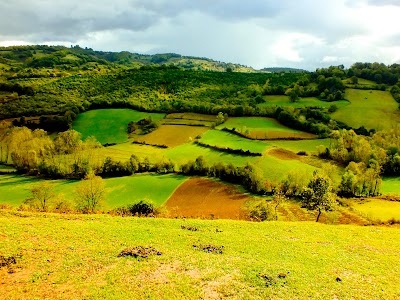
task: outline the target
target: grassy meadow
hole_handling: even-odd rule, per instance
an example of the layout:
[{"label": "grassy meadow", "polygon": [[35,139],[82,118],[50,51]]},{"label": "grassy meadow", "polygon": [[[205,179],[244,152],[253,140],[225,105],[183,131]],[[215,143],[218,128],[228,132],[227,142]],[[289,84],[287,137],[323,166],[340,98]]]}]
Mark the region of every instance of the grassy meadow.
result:
[{"label": "grassy meadow", "polygon": [[235,128],[239,132],[251,138],[256,139],[279,139],[302,138],[315,138],[314,135],[287,127],[281,124],[276,120],[271,118],[255,117],[230,117],[227,121],[217,127],[219,129],[226,128],[231,129]]},{"label": "grassy meadow", "polygon": [[[180,185],[187,179],[187,177],[175,175],[156,175],[141,174],[132,176],[105,179],[105,185],[107,192],[105,202],[102,208],[106,210],[135,203],[145,199],[152,201],[158,207],[162,205],[170,196],[175,190]],[[7,204],[16,207],[20,206],[25,199],[31,197],[30,189],[42,180],[37,178],[17,175],[0,175],[0,204]],[[80,181],[64,180],[53,180],[55,193],[59,195],[63,194],[66,199],[72,201],[74,198],[74,192]]]},{"label": "grassy meadow", "polygon": [[264,97],[265,102],[257,105],[260,107],[267,107],[277,105],[275,106],[288,107],[300,108],[307,107],[316,107],[329,108],[333,103],[339,108],[347,106],[348,102],[344,100],[336,101],[332,102],[322,101],[315,97],[301,97],[298,101],[294,102],[290,101],[288,96],[282,95],[269,95]]},{"label": "grassy meadow", "polygon": [[[182,219],[123,218],[104,215],[55,215],[0,211],[0,255],[15,258],[16,263],[0,270],[0,294],[6,299],[36,299],[40,298],[65,299],[321,299],[400,299],[398,274],[400,265],[398,228],[356,226],[352,225],[333,226],[306,222],[277,222],[255,223],[240,221],[218,220],[211,221]],[[162,254],[145,258],[117,257],[124,248],[136,246],[152,247]],[[222,253],[208,253],[199,249],[203,244],[222,250]],[[196,227],[198,231],[183,230],[181,226]]]},{"label": "grassy meadow", "polygon": [[222,148],[228,148],[247,151],[248,150],[252,152],[256,152],[261,153],[265,151],[268,146],[269,145],[263,142],[246,139],[227,132],[216,130],[211,130],[201,135],[200,142],[204,143],[211,146],[216,146]]},{"label": "grassy meadow", "polygon": [[390,93],[385,91],[350,89],[346,89],[345,98],[351,103],[348,105],[340,108],[330,116],[333,118],[343,122],[355,128],[363,126],[369,129],[373,128],[377,130],[389,129],[396,125],[400,120],[400,113],[398,109],[398,103],[395,101]]},{"label": "grassy meadow", "polygon": [[197,136],[202,134],[206,132],[210,128],[201,126],[172,125],[161,125],[160,127],[148,134],[139,137],[134,140],[140,142],[144,142],[148,144],[155,145],[165,145],[169,147],[174,147],[186,143],[193,141]]},{"label": "grassy meadow", "polygon": [[366,199],[353,205],[353,209],[357,212],[371,220],[379,220],[385,222],[391,219],[400,220],[400,202],[396,201],[391,201],[379,199],[372,198],[370,199]]},{"label": "grassy meadow", "polygon": [[91,110],[78,115],[77,119],[73,122],[73,129],[81,133],[84,140],[89,136],[94,136],[101,144],[110,143],[121,143],[128,140],[127,128],[129,121],[138,121],[144,118],[151,117],[153,121],[157,122],[164,118],[165,114],[149,113],[141,112],[129,109],[101,109],[97,110]]}]

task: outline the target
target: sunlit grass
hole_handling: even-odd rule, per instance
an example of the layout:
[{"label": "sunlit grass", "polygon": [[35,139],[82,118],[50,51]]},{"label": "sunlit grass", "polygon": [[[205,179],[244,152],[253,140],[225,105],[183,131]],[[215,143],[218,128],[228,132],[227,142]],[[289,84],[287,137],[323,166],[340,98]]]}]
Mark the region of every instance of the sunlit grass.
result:
[{"label": "sunlit grass", "polygon": [[[398,270],[400,264],[398,228],[351,226],[347,225],[335,226],[324,225],[313,222],[276,222],[254,223],[239,221],[216,220],[212,221],[109,217],[111,216],[51,215],[21,213],[15,214],[0,210],[0,253],[5,256],[15,256],[17,264],[12,266],[14,273],[7,273],[6,267],[0,270],[4,284],[0,284],[0,293],[4,299],[30,299],[41,298],[74,299],[185,299],[229,298],[246,299],[395,299],[400,298]],[[146,259],[137,259],[130,257],[117,257],[121,250],[132,246],[152,246],[163,254],[159,256],[151,256]],[[192,245],[207,245],[223,246],[223,254],[206,253],[195,249]],[[181,225],[196,227],[200,230],[195,232],[181,229]],[[271,277],[270,286],[260,275]],[[285,274],[286,278],[277,278],[280,273]]]},{"label": "sunlit grass", "polygon": [[127,127],[129,122],[132,121],[136,122],[144,118],[151,117],[153,121],[158,121],[164,118],[165,114],[141,112],[129,109],[100,109],[98,110],[92,110],[78,115],[78,117],[73,124],[73,128],[82,134],[83,138],[90,136],[94,136],[101,144],[110,143],[120,143],[128,141]]}]

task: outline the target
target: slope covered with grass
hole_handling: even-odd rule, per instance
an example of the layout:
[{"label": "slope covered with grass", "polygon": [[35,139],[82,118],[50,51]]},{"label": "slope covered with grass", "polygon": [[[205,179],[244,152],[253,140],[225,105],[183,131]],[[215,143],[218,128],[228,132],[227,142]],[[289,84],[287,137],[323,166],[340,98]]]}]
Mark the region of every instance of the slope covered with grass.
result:
[{"label": "slope covered with grass", "polygon": [[332,118],[343,122],[355,128],[363,126],[369,129],[373,128],[377,130],[389,129],[395,126],[400,120],[400,114],[398,108],[398,104],[389,92],[383,91],[350,89],[346,89],[345,98],[350,101],[349,105],[340,108],[332,114]]},{"label": "slope covered with grass", "polygon": [[164,118],[165,114],[149,113],[141,112],[129,109],[102,109],[98,110],[92,110],[78,115],[78,117],[73,124],[73,129],[81,133],[84,139],[90,136],[94,136],[101,144],[110,143],[121,143],[127,141],[128,137],[127,130],[128,123],[132,121],[135,122],[145,118],[151,117],[153,121],[158,121]]},{"label": "slope covered with grass", "polygon": [[[0,255],[15,258],[16,263],[0,269],[0,295],[6,299],[29,299],[40,298],[63,299],[273,299],[396,299],[400,298],[398,268],[400,264],[398,228],[349,226],[332,226],[317,224],[313,222],[293,223],[279,222],[253,223],[241,221],[215,221],[129,218],[103,216],[31,214],[0,211]],[[151,255],[146,258],[117,257],[124,248],[137,246],[152,247],[161,255]],[[198,231],[186,230],[197,227]]]}]

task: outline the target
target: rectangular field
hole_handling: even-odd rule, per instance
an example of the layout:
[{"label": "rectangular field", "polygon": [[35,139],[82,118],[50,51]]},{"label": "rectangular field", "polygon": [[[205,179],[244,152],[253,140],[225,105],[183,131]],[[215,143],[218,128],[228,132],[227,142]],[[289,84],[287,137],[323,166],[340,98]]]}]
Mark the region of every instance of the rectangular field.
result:
[{"label": "rectangular field", "polygon": [[265,151],[268,146],[266,143],[259,141],[251,140],[240,137],[235,135],[228,132],[217,130],[210,130],[202,135],[200,141],[201,142],[211,146],[216,146],[222,148],[227,148],[240,150],[261,153]]},{"label": "rectangular field", "polygon": [[340,108],[332,114],[332,118],[343,122],[355,128],[363,126],[369,129],[375,128],[376,130],[389,129],[397,125],[400,120],[400,112],[398,108],[398,103],[393,98],[389,92],[385,91],[368,90],[346,89],[345,96],[350,102],[350,105]]},{"label": "rectangular field", "polygon": [[209,128],[205,127],[173,125],[162,125],[154,131],[148,134],[135,139],[136,141],[154,145],[165,145],[169,147],[174,147],[186,143],[193,141],[197,136],[202,134],[206,132]]},{"label": "rectangular field", "polygon": [[151,117],[153,121],[158,122],[164,118],[165,114],[155,113],[149,113],[141,112],[129,109],[100,109],[88,111],[80,114],[73,124],[73,129],[81,133],[84,140],[89,136],[94,136],[101,144],[110,143],[122,143],[128,141],[127,127],[129,122],[132,121],[136,122],[144,118]]},{"label": "rectangular field", "polygon": [[334,104],[339,108],[348,105],[348,102],[343,100],[331,102],[323,101],[315,97],[304,97],[295,102],[290,101],[288,96],[282,95],[270,95],[264,96],[265,102],[257,105],[260,107],[267,107],[277,105],[275,106],[300,108],[307,107],[317,107],[328,108]]},{"label": "rectangular field", "polygon": [[235,128],[239,132],[254,139],[292,139],[290,138],[309,139],[316,138],[316,136],[312,134],[289,128],[281,124],[276,120],[271,118],[257,117],[230,117],[226,122],[215,128],[220,129],[225,128],[231,129]]}]

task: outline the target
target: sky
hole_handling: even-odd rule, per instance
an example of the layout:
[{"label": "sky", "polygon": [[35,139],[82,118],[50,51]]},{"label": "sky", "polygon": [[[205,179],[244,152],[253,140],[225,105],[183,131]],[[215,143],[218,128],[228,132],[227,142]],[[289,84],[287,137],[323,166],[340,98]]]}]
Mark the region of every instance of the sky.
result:
[{"label": "sky", "polygon": [[400,0],[197,0],[11,0],[0,0],[0,46],[35,44],[60,45],[70,46],[77,45],[103,51],[127,51],[146,54],[169,53],[210,58],[219,61],[237,63],[259,69],[266,67],[291,67],[312,70],[323,67],[342,64],[349,68],[355,62],[381,62],[387,64],[400,63]]}]

